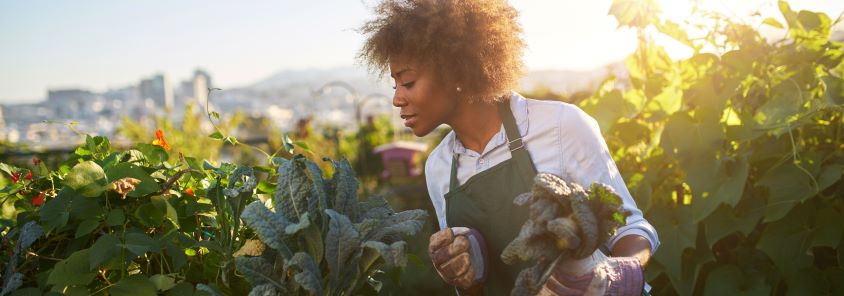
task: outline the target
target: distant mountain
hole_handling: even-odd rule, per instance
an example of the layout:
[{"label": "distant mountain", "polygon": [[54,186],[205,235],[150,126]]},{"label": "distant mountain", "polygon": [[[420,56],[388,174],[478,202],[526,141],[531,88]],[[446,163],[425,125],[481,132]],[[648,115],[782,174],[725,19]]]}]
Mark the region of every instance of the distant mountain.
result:
[{"label": "distant mountain", "polygon": [[314,90],[332,81],[342,81],[347,83],[354,87],[359,94],[364,95],[374,92],[379,92],[388,95],[392,92],[388,81],[378,81],[369,75],[366,70],[358,67],[336,67],[338,68],[295,70],[284,70],[251,85],[244,87],[257,91],[269,91],[294,88],[304,88]]},{"label": "distant mountain", "polygon": [[626,76],[626,70],[622,62],[617,62],[597,69],[580,71],[566,70],[550,70],[532,71],[520,80],[520,89],[527,91],[531,91],[541,86],[546,87],[557,93],[569,94],[583,90],[591,90],[598,86],[608,75],[612,74],[618,77],[622,77]]},{"label": "distant mountain", "polygon": [[[364,95],[371,93],[380,93],[388,96],[392,95],[391,82],[387,79],[379,82],[364,69],[357,67],[336,67],[338,68],[298,70],[284,70],[253,84],[242,88],[260,92],[274,92],[285,90],[298,89],[298,92],[308,89],[314,90],[331,81],[343,81],[353,86],[359,94]],[[610,73],[621,76],[625,75],[624,65],[619,62],[595,69],[583,71],[561,70],[548,70],[532,71],[520,80],[520,90],[532,90],[539,86],[543,86],[559,93],[570,93],[595,87]]]}]

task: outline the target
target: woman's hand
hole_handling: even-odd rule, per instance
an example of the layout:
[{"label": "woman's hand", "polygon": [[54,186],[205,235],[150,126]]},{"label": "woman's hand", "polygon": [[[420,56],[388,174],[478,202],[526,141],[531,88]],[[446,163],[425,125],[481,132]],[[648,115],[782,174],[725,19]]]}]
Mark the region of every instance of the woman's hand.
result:
[{"label": "woman's hand", "polygon": [[644,273],[637,257],[606,257],[599,249],[593,255],[582,259],[576,259],[558,263],[553,273],[543,286],[538,295],[547,296],[580,295],[601,295],[636,296],[641,295],[644,285]]},{"label": "woman's hand", "polygon": [[479,291],[486,276],[486,248],[484,239],[478,231],[463,227],[455,227],[441,230],[431,236],[429,242],[429,254],[438,273],[444,281],[470,294]]}]

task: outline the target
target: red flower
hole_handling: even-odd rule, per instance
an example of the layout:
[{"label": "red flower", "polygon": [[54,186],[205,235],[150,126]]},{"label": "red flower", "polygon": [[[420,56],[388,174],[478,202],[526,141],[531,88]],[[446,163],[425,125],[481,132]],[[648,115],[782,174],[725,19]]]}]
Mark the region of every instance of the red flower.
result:
[{"label": "red flower", "polygon": [[26,180],[31,181],[32,181],[33,176],[32,175],[31,171],[27,171],[26,177],[25,175]]},{"label": "red flower", "polygon": [[41,192],[39,195],[32,198],[32,204],[36,206],[41,206],[45,200],[46,194],[45,196],[44,192]]},{"label": "red flower", "polygon": [[157,145],[162,147],[166,150],[171,150],[171,145],[167,144],[163,134],[162,130],[158,129],[156,132],[156,138],[152,143],[153,145]]},{"label": "red flower", "polygon": [[13,172],[11,175],[11,180],[14,182],[12,183],[17,183],[20,179],[21,173],[19,172]]},{"label": "red flower", "polygon": [[190,187],[188,187],[185,191],[185,193],[189,195],[194,196],[194,192],[192,188]]}]

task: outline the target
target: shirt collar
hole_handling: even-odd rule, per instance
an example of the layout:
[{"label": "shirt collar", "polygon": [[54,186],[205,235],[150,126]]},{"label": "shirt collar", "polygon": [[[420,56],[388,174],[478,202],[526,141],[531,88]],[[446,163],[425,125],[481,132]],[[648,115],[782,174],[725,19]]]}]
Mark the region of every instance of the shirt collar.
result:
[{"label": "shirt collar", "polygon": [[[520,134],[523,138],[528,133],[528,111],[527,100],[517,92],[513,91],[511,94],[509,102],[510,104],[510,108],[514,116],[515,121]],[[449,145],[452,149],[452,153],[457,154],[461,154],[469,156],[480,156],[479,154],[464,147],[456,137],[456,135],[452,130],[448,136]],[[498,147],[507,143],[506,133],[502,123],[499,131],[491,140],[483,152],[485,154]]]}]

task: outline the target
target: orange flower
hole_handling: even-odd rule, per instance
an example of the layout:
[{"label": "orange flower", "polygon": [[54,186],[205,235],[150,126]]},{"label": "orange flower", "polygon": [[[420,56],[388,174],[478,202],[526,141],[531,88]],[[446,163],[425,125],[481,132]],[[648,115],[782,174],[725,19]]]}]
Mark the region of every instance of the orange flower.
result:
[{"label": "orange flower", "polygon": [[42,191],[38,196],[32,197],[32,204],[36,206],[41,206],[43,203],[45,199],[46,196]]},{"label": "orange flower", "polygon": [[194,192],[192,188],[190,187],[188,187],[185,191],[186,194],[193,196],[194,194]]},{"label": "orange flower", "polygon": [[152,143],[153,145],[157,145],[162,147],[166,150],[170,150],[171,149],[170,145],[166,143],[163,133],[159,128],[156,132],[156,138]]}]

